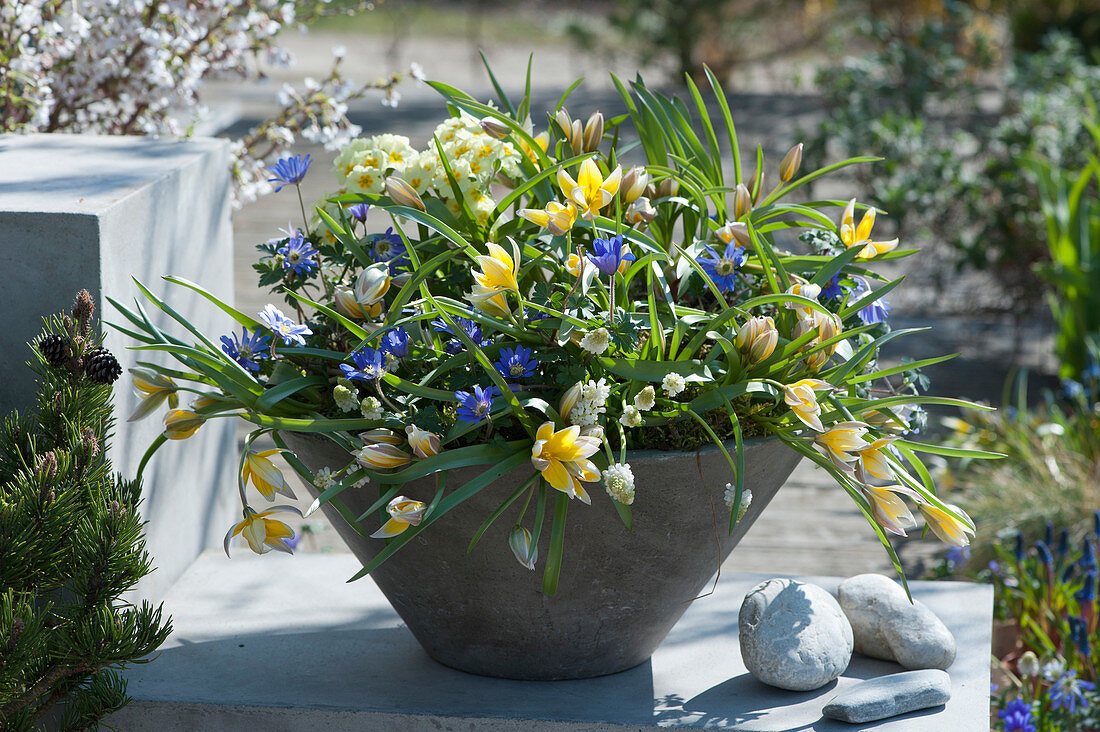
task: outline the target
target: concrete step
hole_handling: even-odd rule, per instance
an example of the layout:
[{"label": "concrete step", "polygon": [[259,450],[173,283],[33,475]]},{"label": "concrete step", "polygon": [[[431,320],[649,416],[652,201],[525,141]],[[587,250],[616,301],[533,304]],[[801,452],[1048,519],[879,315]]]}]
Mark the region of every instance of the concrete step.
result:
[{"label": "concrete step", "polygon": [[[436,730],[616,730],[666,727],[753,730],[852,730],[852,726],[820,718],[823,704],[858,681],[902,670],[894,664],[856,656],[838,681],[812,693],[785,692],[760,684],[745,671],[738,646],[737,615],[744,594],[768,575],[724,573],[716,591],[692,605],[649,662],[617,675],[580,681],[524,682],[479,677],[446,668],[429,659],[369,578],[350,584],[345,582],[360,566],[350,554],[267,555],[259,557],[242,553],[232,560],[212,552],[199,558],[164,600],[176,629],[154,662],[127,671],[132,704],[106,721],[129,732],[188,730]],[[913,582],[914,595],[935,611],[955,634],[960,652],[951,670],[953,697],[945,707],[907,715],[861,729],[913,732],[987,729],[992,595],[990,586],[945,582]],[[832,590],[840,578],[812,577],[808,579]]]}]

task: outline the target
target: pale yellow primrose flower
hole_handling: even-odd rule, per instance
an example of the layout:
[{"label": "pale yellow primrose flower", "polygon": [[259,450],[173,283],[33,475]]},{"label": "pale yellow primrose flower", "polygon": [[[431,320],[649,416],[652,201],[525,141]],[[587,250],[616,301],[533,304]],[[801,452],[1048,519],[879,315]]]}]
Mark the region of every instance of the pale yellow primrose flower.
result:
[{"label": "pale yellow primrose flower", "polygon": [[465,297],[474,305],[494,315],[508,315],[510,311],[503,293],[507,291],[518,293],[519,289],[518,283],[519,253],[517,245],[511,241],[514,257],[498,244],[488,242],[489,255],[477,255],[475,259],[482,270],[472,270],[475,281],[474,289]]},{"label": "pale yellow primrose flower", "polygon": [[415,425],[410,424],[405,427],[409,443],[417,457],[423,459],[438,454],[441,450],[441,438],[437,435],[429,431],[421,429]]},{"label": "pale yellow primrose flower", "polygon": [[268,457],[283,452],[278,449],[272,449],[259,452],[254,452],[250,449],[245,452],[242,470],[242,484],[246,486],[250,479],[258,491],[269,501],[275,500],[275,494],[281,494],[293,500],[297,498],[286,482],[282,473]]},{"label": "pale yellow primrose flower", "polygon": [[816,392],[832,390],[833,386],[827,382],[817,379],[803,379],[795,383],[784,387],[784,401],[792,410],[796,417],[809,427],[820,432],[825,432],[820,419],[821,408],[817,401]]},{"label": "pale yellow primrose flower", "polygon": [[875,439],[868,447],[858,451],[859,459],[858,467],[862,474],[867,474],[883,480],[892,480],[894,476],[894,468],[887,459],[883,451],[899,437],[894,436]]},{"label": "pale yellow primrose flower", "polygon": [[926,522],[928,527],[940,540],[949,545],[960,547],[969,545],[970,541],[968,535],[975,535],[975,528],[973,522],[965,512],[955,505],[946,504],[948,508],[961,516],[964,520],[957,519],[946,511],[933,505],[918,501],[917,505]]},{"label": "pale yellow primrose flower", "polygon": [[175,383],[171,378],[146,367],[136,367],[130,369],[135,393],[142,398],[134,412],[127,420],[131,422],[140,420],[152,413],[166,400],[173,409],[178,406],[178,396]]},{"label": "pale yellow primrose flower", "polygon": [[579,212],[576,207],[570,200],[564,205],[551,200],[544,209],[523,209],[519,211],[519,215],[537,225],[547,229],[552,235],[557,236],[563,235],[572,228]]},{"label": "pale yellow primrose flower", "polygon": [[286,523],[266,517],[281,512],[289,512],[302,516],[296,507],[281,505],[259,513],[246,506],[244,510],[244,520],[232,527],[224,538],[223,547],[228,557],[230,540],[239,534],[243,534],[251,550],[259,555],[273,550],[293,554],[292,550],[286,542],[294,536],[294,532]]},{"label": "pale yellow primrose flower", "polygon": [[870,240],[871,232],[876,216],[875,208],[867,208],[857,228],[854,224],[854,214],[856,199],[852,198],[848,203],[843,213],[839,230],[839,237],[847,249],[857,246],[862,248],[856,259],[869,259],[881,254],[891,251],[897,247],[898,239],[887,241],[878,242]]},{"label": "pale yellow primrose flower", "polygon": [[369,536],[373,538],[390,538],[401,534],[411,526],[419,525],[423,519],[427,506],[423,502],[410,499],[404,496],[399,496],[390,501],[386,509],[391,517],[380,529]]},{"label": "pale yellow primrose flower", "polygon": [[600,439],[594,436],[584,436],[576,425],[555,432],[553,422],[547,421],[541,425],[536,434],[536,440],[532,448],[531,462],[553,488],[567,494],[572,498],[579,498],[587,505],[592,501],[580,481],[593,482],[600,480],[601,476],[595,464],[588,458],[600,449]]},{"label": "pale yellow primrose flower", "polygon": [[206,420],[203,416],[191,411],[180,409],[172,409],[165,415],[164,420],[165,427],[164,434],[166,438],[176,440],[186,439],[193,435]]},{"label": "pale yellow primrose flower", "polygon": [[820,435],[815,436],[814,443],[822,452],[828,456],[835,466],[847,472],[851,472],[854,468],[850,464],[858,459],[854,453],[867,448],[870,444],[862,439],[868,430],[868,426],[859,422],[842,422],[834,425],[827,431]]},{"label": "pale yellow primrose flower", "polygon": [[903,527],[907,524],[911,527],[916,525],[915,519],[899,494],[908,495],[916,499],[920,498],[916,492],[909,488],[899,485],[876,486],[864,484],[862,490],[871,507],[873,516],[883,529],[900,536],[907,536]]},{"label": "pale yellow primrose flower", "polygon": [[588,158],[581,165],[578,177],[575,181],[564,168],[558,170],[557,181],[564,195],[576,204],[580,211],[580,216],[586,220],[594,220],[599,214],[601,209],[610,203],[618,191],[622,175],[622,168],[618,165],[605,179],[594,159]]}]

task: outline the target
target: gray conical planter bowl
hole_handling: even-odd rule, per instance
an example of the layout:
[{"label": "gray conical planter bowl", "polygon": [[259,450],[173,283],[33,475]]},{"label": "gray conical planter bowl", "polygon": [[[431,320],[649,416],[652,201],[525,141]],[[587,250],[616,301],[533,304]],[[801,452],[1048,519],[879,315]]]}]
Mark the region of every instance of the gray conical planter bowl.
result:
[{"label": "gray conical planter bowl", "polygon": [[[491,526],[471,553],[466,548],[478,527],[533,470],[527,463],[519,467],[446,514],[370,574],[430,657],[445,665],[474,674],[525,680],[578,679],[620,672],[647,660],[792,472],[801,457],[775,438],[745,442],[745,486],[754,492],[751,506],[731,537],[723,495],[732,473],[721,452],[712,446],[695,452],[631,451],[627,457],[637,481],[632,531],[626,530],[601,484],[589,484],[592,506],[573,500],[568,509],[563,563],[557,594],[548,597],[541,592],[543,559],[549,550],[550,501],[540,540],[538,570],[531,572],[517,562],[506,541],[520,507],[515,504]],[[321,436],[284,432],[288,446],[313,470],[346,466],[349,455]],[[354,531],[331,505],[323,509],[353,553],[365,564],[385,546],[385,540],[365,538]],[[340,494],[353,515],[359,516],[380,496],[376,484]],[[436,493],[433,477],[407,483],[400,493],[428,503]],[[448,490],[464,484],[487,466],[450,470]],[[372,532],[381,519],[366,519],[364,528]],[[528,528],[534,514],[528,509]]]}]

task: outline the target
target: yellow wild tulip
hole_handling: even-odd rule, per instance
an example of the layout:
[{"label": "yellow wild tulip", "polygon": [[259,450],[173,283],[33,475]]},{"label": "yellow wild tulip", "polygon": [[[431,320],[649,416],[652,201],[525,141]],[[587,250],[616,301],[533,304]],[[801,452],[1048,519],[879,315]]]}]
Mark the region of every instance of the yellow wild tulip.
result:
[{"label": "yellow wild tulip", "polygon": [[580,427],[574,426],[555,431],[553,422],[547,421],[541,425],[536,434],[536,440],[532,448],[531,462],[553,488],[590,505],[591,499],[581,483],[600,481],[601,475],[595,464],[587,458],[599,450],[601,442],[598,437],[582,435]]},{"label": "yellow wild tulip", "polygon": [[919,495],[911,489],[900,485],[874,486],[865,484],[861,488],[871,507],[873,516],[883,529],[900,536],[906,536],[904,528],[906,524],[911,527],[916,525],[915,519],[899,494],[908,495],[919,500]]},{"label": "yellow wild tulip", "polygon": [[281,512],[289,512],[302,516],[295,507],[282,505],[274,507],[266,511],[258,513],[246,505],[244,509],[244,520],[232,527],[224,538],[223,545],[225,552],[229,557],[229,545],[232,538],[240,534],[244,536],[251,550],[259,555],[273,550],[293,554],[292,548],[286,542],[294,537],[294,532],[286,523],[266,517]]},{"label": "yellow wild tulip", "polygon": [[141,399],[136,409],[127,421],[137,421],[149,415],[167,400],[171,409],[177,408],[179,400],[175,383],[171,378],[146,367],[136,367],[128,370],[132,375],[132,380],[135,392]]},{"label": "yellow wild tulip", "polygon": [[557,236],[563,235],[573,227],[577,217],[577,208],[570,200],[563,205],[555,201],[550,201],[544,209],[523,209],[519,211],[519,215],[535,224],[548,230],[552,235]]},{"label": "yellow wild tulip", "polygon": [[582,218],[591,221],[599,215],[601,209],[610,203],[618,191],[622,174],[621,166],[617,166],[605,179],[594,159],[589,158],[582,163],[578,177],[575,181],[564,168],[559,169],[557,177],[558,183],[564,195],[578,207]]},{"label": "yellow wild tulip", "polygon": [[203,416],[192,411],[180,409],[172,409],[164,416],[164,436],[169,439],[178,440],[186,439],[193,435],[202,425],[206,421]]},{"label": "yellow wild tulip", "polygon": [[892,480],[894,476],[894,468],[887,459],[883,452],[898,437],[886,437],[875,439],[865,448],[858,451],[859,461],[858,468],[864,480],[867,474],[883,480]]},{"label": "yellow wild tulip", "polygon": [[242,470],[242,485],[247,486],[250,479],[258,491],[269,501],[275,500],[275,494],[281,494],[293,500],[297,497],[286,482],[282,473],[269,458],[273,455],[282,453],[280,449],[272,449],[259,452],[254,452],[250,449],[245,452]]},{"label": "yellow wild tulip", "polygon": [[929,528],[940,540],[951,546],[962,547],[970,544],[969,535],[975,535],[975,528],[973,522],[965,512],[955,505],[944,504],[952,511],[962,517],[962,521],[946,511],[936,506],[923,502],[918,502],[917,505]]},{"label": "yellow wild tulip", "polygon": [[846,248],[862,247],[856,259],[870,259],[880,254],[886,253],[896,248],[898,244],[898,239],[887,241],[872,241],[870,235],[876,216],[875,208],[868,208],[861,219],[857,228],[854,223],[854,212],[856,199],[852,198],[848,203],[843,213],[839,230],[839,237]]},{"label": "yellow wild tulip", "polygon": [[507,304],[504,293],[510,291],[518,294],[519,288],[518,284],[519,250],[515,242],[510,240],[514,252],[511,256],[500,244],[488,243],[489,255],[476,255],[475,260],[482,269],[472,271],[475,281],[473,289],[466,297],[473,304],[491,314],[505,316],[511,312]]},{"label": "yellow wild tulip", "polygon": [[390,538],[401,534],[411,526],[419,525],[423,519],[427,506],[423,502],[411,499],[404,496],[398,496],[389,502],[386,509],[391,518],[378,530],[370,535],[371,538]]},{"label": "yellow wild tulip", "polygon": [[817,401],[816,392],[832,390],[833,386],[827,382],[817,379],[803,379],[793,384],[784,387],[784,401],[790,407],[797,418],[809,427],[819,432],[825,432],[820,419],[821,408]]},{"label": "yellow wild tulip", "polygon": [[855,453],[870,446],[863,438],[868,429],[867,425],[859,422],[842,422],[834,425],[827,431],[820,435],[815,436],[814,443],[832,462],[836,467],[847,472],[851,472],[855,469],[850,464],[858,459]]}]

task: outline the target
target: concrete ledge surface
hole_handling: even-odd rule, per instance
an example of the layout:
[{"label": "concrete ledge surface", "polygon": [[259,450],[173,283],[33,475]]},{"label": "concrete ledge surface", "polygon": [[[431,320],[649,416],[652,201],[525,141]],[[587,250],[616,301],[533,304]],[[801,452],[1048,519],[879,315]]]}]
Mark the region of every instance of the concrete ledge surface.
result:
[{"label": "concrete ledge surface", "polygon": [[[856,727],[821,718],[821,708],[836,694],[863,679],[901,671],[899,665],[857,656],[841,679],[815,692],[786,692],[760,684],[745,671],[738,647],[737,616],[743,595],[766,576],[753,574],[723,575],[714,594],[695,601],[651,660],[629,671],[595,679],[560,682],[521,682],[473,676],[444,667],[428,658],[369,578],[350,584],[345,582],[359,567],[351,555],[304,554],[295,557],[246,555],[241,547],[233,560],[212,552],[202,556],[170,591],[164,602],[174,617],[175,631],[154,662],[127,671],[133,704],[106,721],[124,730],[364,730],[606,730],[671,728],[850,731]],[[914,595],[941,616],[957,638],[960,653],[951,669],[953,697],[947,706],[858,727],[889,732],[988,730],[989,675],[992,587],[948,582],[912,582]],[[840,578],[804,577],[833,591]]]}]

